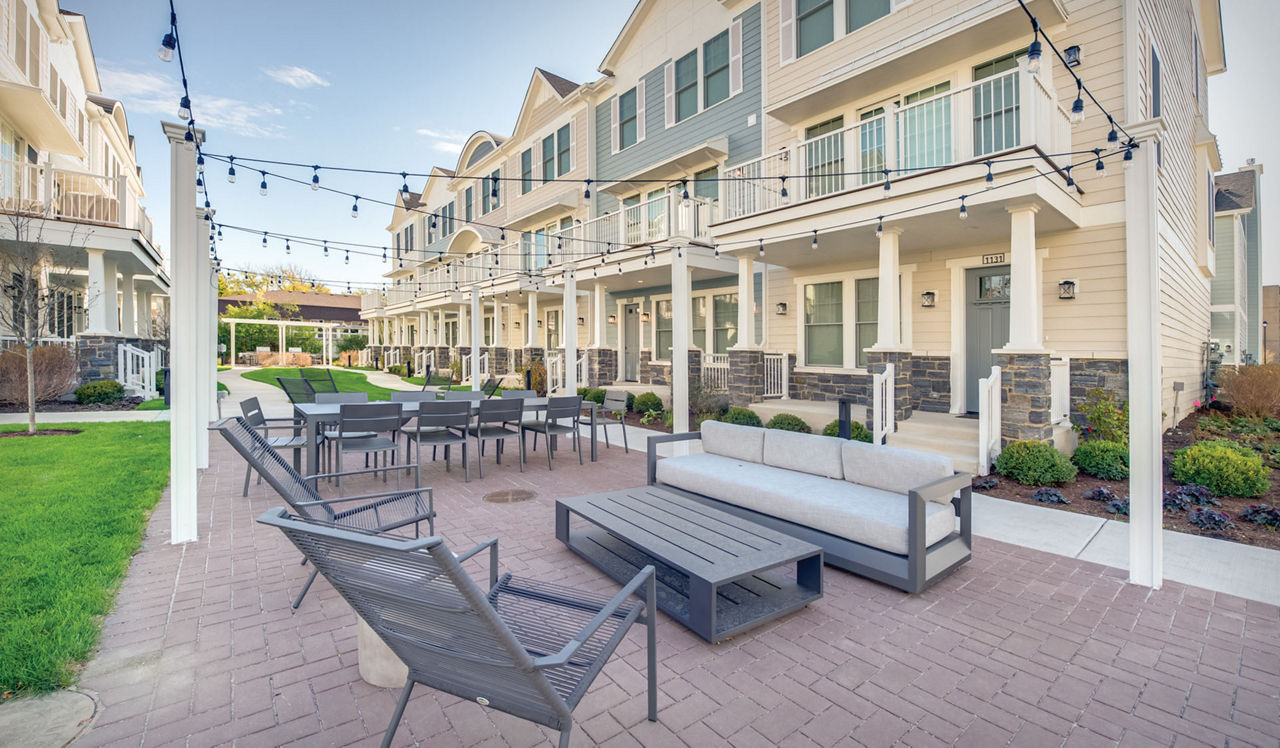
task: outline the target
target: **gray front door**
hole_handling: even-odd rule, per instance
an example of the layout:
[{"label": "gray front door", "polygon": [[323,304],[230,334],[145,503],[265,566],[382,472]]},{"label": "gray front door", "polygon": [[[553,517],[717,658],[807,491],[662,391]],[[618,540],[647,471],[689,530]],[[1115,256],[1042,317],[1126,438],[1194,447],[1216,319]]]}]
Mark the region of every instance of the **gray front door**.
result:
[{"label": "gray front door", "polygon": [[624,308],[623,349],[623,381],[638,381],[639,353],[639,330],[640,316],[638,304],[627,304]]},{"label": "gray front door", "polygon": [[966,403],[968,412],[976,412],[978,408],[978,380],[988,376],[995,362],[993,350],[1007,345],[1009,338],[1009,300],[1010,278],[1008,265],[970,269],[966,271],[966,297],[967,303],[966,336]]}]

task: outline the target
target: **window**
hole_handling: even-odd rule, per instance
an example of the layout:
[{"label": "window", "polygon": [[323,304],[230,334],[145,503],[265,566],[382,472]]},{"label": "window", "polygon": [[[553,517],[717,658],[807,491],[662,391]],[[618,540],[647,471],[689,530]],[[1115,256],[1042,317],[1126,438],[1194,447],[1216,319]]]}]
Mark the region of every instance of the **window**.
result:
[{"label": "window", "polygon": [[728,98],[730,93],[729,72],[729,33],[727,29],[704,44],[703,53],[704,107],[710,107]]},{"label": "window", "polygon": [[560,331],[559,327],[560,315],[560,310],[549,310],[546,314],[546,347],[548,350],[560,347]]},{"label": "window", "polygon": [[556,135],[557,149],[556,147],[557,170],[557,176],[563,176],[571,170],[571,126],[566,124],[557,131]]},{"label": "window", "polygon": [[668,300],[656,302],[655,345],[654,359],[662,361],[671,361],[671,355],[673,335],[672,302]]},{"label": "window", "polygon": [[949,90],[951,84],[947,81],[929,87],[903,97],[903,106],[899,114],[900,142],[900,157],[903,167],[909,169],[929,168],[949,163],[951,159],[951,96],[940,96]]},{"label": "window", "polygon": [[521,178],[521,194],[526,194],[532,190],[533,184],[533,174],[532,149],[525,149],[521,154],[520,158]]},{"label": "window", "polygon": [[796,0],[797,58],[834,41],[834,0]]},{"label": "window", "polygon": [[804,329],[805,361],[808,366],[841,366],[843,362],[843,307],[842,302],[843,284],[839,281],[809,284],[804,287]]},{"label": "window", "polygon": [[464,209],[465,221],[469,223],[474,219],[474,196],[473,187],[468,187],[465,191],[465,207]]},{"label": "window", "polygon": [[548,182],[552,180],[556,177],[555,168],[555,148],[553,135],[549,135],[541,140],[541,157],[542,161],[541,165],[543,182]]},{"label": "window", "polygon": [[482,191],[481,199],[482,203],[482,214],[486,214],[500,207],[501,203],[500,178],[500,170],[494,170],[491,175],[483,178],[481,187]]},{"label": "window", "polygon": [[716,295],[712,297],[712,341],[713,353],[722,354],[727,353],[728,349],[737,344],[737,331],[738,297],[736,293]]},{"label": "window", "polygon": [[867,356],[866,349],[875,345],[878,340],[878,278],[859,279],[855,283],[855,344],[857,349],[856,366],[863,368],[867,366]]},{"label": "window", "polygon": [[1150,72],[1151,84],[1151,117],[1153,118],[1161,116],[1161,65],[1159,57],[1154,45],[1151,50],[1151,68]]},{"label": "window", "polygon": [[843,189],[844,157],[843,151],[844,137],[822,137],[843,129],[843,117],[839,116],[806,128],[805,133],[806,141],[805,146],[806,174],[809,178],[808,183],[809,195],[813,197],[829,194]]},{"label": "window", "polygon": [[675,62],[674,69],[674,85],[675,121],[679,122],[698,112],[698,106],[697,85],[698,81],[697,64],[697,50],[693,50]]},{"label": "window", "polygon": [[891,7],[891,0],[846,0],[846,32],[852,32],[875,21],[889,14]]},{"label": "window", "polygon": [[1015,76],[1005,74],[1018,69],[1018,60],[1027,51],[1021,50],[977,66],[973,70],[975,85],[973,89],[973,119],[974,156],[981,156],[1016,146],[1020,142],[1019,87]]},{"label": "window", "polygon": [[618,104],[619,118],[619,149],[624,149],[636,143],[638,134],[637,111],[637,89],[634,88],[620,95]]},{"label": "window", "polygon": [[493,317],[489,316],[483,317],[483,338],[485,347],[493,345]]},{"label": "window", "polygon": [[27,62],[28,25],[26,20],[28,15],[24,0],[18,0],[17,4],[15,30],[15,44],[13,52],[14,59],[19,69],[24,75],[28,75]]},{"label": "window", "polygon": [[859,144],[860,152],[859,171],[863,172],[861,176],[861,183],[866,184],[879,181],[886,164],[885,137],[886,120],[884,107],[876,107],[859,115]]},{"label": "window", "polygon": [[705,199],[718,199],[718,168],[714,166],[709,168],[695,173],[694,178],[693,193],[695,197]]},{"label": "window", "polygon": [[691,313],[692,337],[691,344],[706,353],[706,314],[707,298],[702,296],[691,298]]}]

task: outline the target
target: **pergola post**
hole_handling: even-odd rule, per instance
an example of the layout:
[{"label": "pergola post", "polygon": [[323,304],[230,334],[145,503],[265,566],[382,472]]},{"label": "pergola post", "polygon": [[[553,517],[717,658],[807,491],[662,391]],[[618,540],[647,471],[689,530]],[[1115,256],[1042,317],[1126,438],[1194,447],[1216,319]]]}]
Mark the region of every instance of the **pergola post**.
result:
[{"label": "pergola post", "polygon": [[232,320],[229,324],[229,363],[231,366],[235,366],[236,360],[236,323]]},{"label": "pergola post", "polygon": [[[690,249],[677,247],[670,258],[672,294],[672,349],[670,354],[671,362],[671,393],[673,420],[672,433],[689,432],[689,358],[691,299],[691,285],[687,253]],[[740,311],[744,305],[740,297]],[[749,300],[745,305],[750,310]]]},{"label": "pergola post", "polygon": [[473,286],[471,291],[470,308],[470,318],[471,390],[476,391],[481,390],[483,384],[480,380],[480,361],[481,345],[483,341],[481,329],[482,319],[482,309],[480,301],[480,286]]},{"label": "pergola post", "polygon": [[561,323],[563,331],[562,342],[564,350],[564,382],[567,394],[576,394],[578,385],[577,378],[577,350],[578,346],[577,335],[578,325],[576,273],[576,268],[571,266],[564,279],[562,312],[563,318]]},{"label": "pergola post", "polygon": [[537,330],[538,314],[538,309],[537,292],[530,290],[528,294],[527,343],[527,347],[534,348],[538,346],[538,334]]},{"label": "pergola post", "polygon": [[[197,374],[197,332],[203,312],[199,305],[197,286],[208,279],[199,273],[199,258],[205,253],[196,238],[200,223],[195,210],[196,155],[194,145],[185,141],[186,127],[176,123],[161,123],[169,142],[171,165],[170,212],[171,219],[170,258],[172,273],[170,308],[171,382],[166,384],[171,390],[170,427],[170,447],[171,543],[194,541],[198,538],[197,496],[198,432],[206,431],[207,423],[199,423],[199,392]],[[204,132],[196,129],[195,138],[203,142]]]},{"label": "pergola post", "polygon": [[607,333],[605,308],[606,286],[602,283],[596,283],[593,289],[592,310],[592,318],[593,336],[592,347],[597,349],[606,348]]}]

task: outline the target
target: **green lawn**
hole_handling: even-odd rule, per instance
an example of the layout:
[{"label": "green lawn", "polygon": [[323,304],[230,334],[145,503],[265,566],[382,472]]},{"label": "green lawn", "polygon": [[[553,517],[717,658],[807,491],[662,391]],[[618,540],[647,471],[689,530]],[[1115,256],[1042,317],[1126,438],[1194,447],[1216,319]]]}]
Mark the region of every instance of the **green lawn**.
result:
[{"label": "green lawn", "polygon": [[[369,383],[365,374],[349,370],[332,369],[333,378],[340,392],[365,392],[369,394],[370,400],[389,400],[392,390]],[[268,367],[260,369],[254,369],[244,372],[241,376],[247,379],[267,383],[273,386],[279,387],[276,377],[296,378],[301,376],[297,367]]]},{"label": "green lawn", "polygon": [[217,371],[221,372],[222,371],[230,370],[232,367],[228,365],[221,365],[217,366]]},{"label": "green lawn", "polygon": [[133,410],[142,411],[165,410],[168,408],[163,398],[157,398],[155,399],[147,400],[137,405]]},{"label": "green lawn", "polygon": [[[148,518],[169,478],[168,423],[121,422],[117,423],[59,424],[52,427],[81,429],[77,435],[0,438],[0,569],[0,692],[38,693],[73,684],[81,662],[88,658],[98,640],[102,618],[111,610],[118,587],[139,544]],[[0,427],[6,431],[25,427]]]},{"label": "green lawn", "polygon": [[[425,377],[401,377],[401,380],[405,382],[419,387],[424,385],[425,381]],[[451,380],[446,378],[433,376],[431,384],[437,386],[442,386],[448,384]],[[469,387],[463,389],[469,389]]]}]

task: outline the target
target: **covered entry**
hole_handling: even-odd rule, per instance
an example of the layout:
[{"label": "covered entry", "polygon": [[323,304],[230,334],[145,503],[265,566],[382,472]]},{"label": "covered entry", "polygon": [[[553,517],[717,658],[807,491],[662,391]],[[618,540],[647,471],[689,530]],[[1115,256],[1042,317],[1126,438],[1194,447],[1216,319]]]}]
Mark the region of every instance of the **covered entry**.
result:
[{"label": "covered entry", "polygon": [[968,412],[977,412],[979,399],[978,394],[979,379],[988,376],[996,360],[993,351],[1006,345],[1009,341],[1010,317],[1010,269],[1008,265],[967,269],[965,278],[966,326],[966,402]]}]

